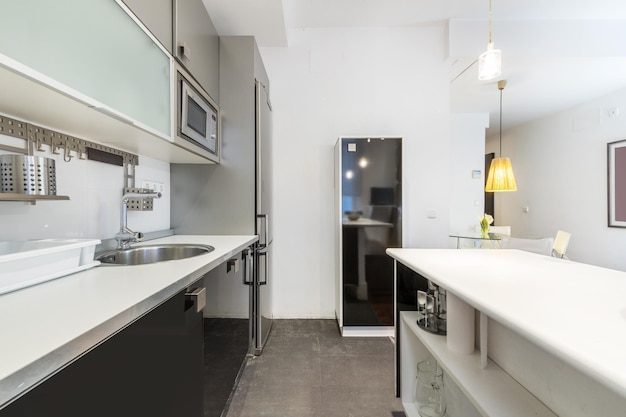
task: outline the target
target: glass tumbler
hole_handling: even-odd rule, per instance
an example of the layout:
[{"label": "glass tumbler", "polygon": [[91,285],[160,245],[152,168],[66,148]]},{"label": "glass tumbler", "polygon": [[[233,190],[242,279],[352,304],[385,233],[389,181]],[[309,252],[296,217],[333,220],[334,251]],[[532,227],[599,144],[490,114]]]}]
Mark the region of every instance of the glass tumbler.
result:
[{"label": "glass tumbler", "polygon": [[417,374],[414,391],[414,400],[417,406],[420,417],[444,417],[446,410],[446,405],[443,390],[444,386],[443,379],[443,372],[435,360],[427,360],[417,363]]}]

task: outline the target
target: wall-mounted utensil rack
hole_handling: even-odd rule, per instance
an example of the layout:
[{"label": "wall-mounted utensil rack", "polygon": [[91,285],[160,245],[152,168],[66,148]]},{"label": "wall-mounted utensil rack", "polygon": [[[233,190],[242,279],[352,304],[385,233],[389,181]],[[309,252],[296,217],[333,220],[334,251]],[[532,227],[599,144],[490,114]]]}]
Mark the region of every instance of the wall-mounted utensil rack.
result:
[{"label": "wall-mounted utensil rack", "polygon": [[[127,211],[153,211],[154,207],[154,197],[140,197],[138,198],[129,198],[126,204]],[[129,193],[133,193],[142,194],[151,193],[155,190],[144,188],[138,188],[128,187],[123,190],[124,194]]]},{"label": "wall-mounted utensil rack", "polygon": [[[0,134],[24,140],[24,146],[21,147],[0,143],[0,150],[33,156],[35,152],[44,152],[46,146],[52,154],[63,155],[64,162],[69,162],[75,157],[107,163],[124,167],[124,188],[135,188],[135,168],[139,163],[139,156],[134,154],[62,133],[30,123],[19,120],[0,114]],[[37,200],[69,200],[68,196],[34,194],[0,193],[0,201],[27,201],[34,205]]]}]

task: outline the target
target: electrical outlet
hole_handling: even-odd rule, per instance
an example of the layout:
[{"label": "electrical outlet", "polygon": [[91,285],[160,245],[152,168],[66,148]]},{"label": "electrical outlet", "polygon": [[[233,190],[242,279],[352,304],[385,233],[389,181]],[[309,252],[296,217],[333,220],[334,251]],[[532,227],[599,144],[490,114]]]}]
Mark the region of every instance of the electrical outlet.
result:
[{"label": "electrical outlet", "polygon": [[162,183],[154,181],[153,181],[146,180],[142,181],[142,188],[149,189],[153,190],[155,192],[159,192],[163,194],[164,192],[164,183]]}]

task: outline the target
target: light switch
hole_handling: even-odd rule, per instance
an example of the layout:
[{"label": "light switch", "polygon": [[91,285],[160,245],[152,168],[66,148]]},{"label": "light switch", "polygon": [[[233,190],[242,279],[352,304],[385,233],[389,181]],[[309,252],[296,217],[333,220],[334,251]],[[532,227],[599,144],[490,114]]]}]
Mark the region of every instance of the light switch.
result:
[{"label": "light switch", "polygon": [[427,210],[427,218],[431,218],[432,219],[437,218],[437,214],[435,209],[431,209]]},{"label": "light switch", "polygon": [[523,213],[529,213],[529,206],[527,205],[526,204],[523,208]]}]

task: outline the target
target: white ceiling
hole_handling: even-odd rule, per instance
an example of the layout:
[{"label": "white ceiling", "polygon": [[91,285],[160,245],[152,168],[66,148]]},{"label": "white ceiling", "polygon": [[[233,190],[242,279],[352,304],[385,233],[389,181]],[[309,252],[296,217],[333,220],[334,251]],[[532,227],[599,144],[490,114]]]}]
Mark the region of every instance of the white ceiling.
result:
[{"label": "white ceiling", "polygon": [[[589,100],[626,87],[626,0],[493,0],[493,39],[496,47],[503,50],[503,72],[500,78],[509,82],[503,93],[503,123],[506,127],[571,107]],[[220,35],[255,35],[260,46],[287,46],[289,29],[303,28],[388,26],[392,27],[415,26],[437,22],[449,22],[451,37],[450,67],[451,89],[451,109],[455,112],[490,112],[492,130],[498,127],[499,93],[495,81],[478,82],[475,58],[486,48],[489,0],[214,0],[203,0]]]}]

